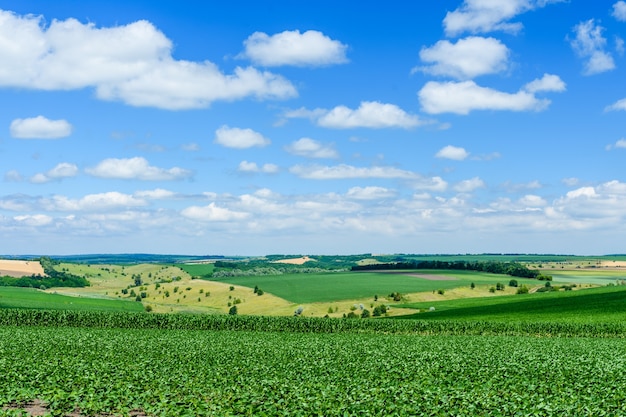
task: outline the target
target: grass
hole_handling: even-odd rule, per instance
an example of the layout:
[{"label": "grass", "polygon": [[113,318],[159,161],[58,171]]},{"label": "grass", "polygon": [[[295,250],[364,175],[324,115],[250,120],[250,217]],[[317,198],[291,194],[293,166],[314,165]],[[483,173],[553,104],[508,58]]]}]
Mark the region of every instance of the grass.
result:
[{"label": "grass", "polygon": [[72,297],[56,294],[48,293],[30,288],[0,287],[0,308],[17,308],[67,310],[102,311],[127,311],[136,312],[143,311],[143,307],[141,303],[133,302],[125,300],[118,300],[98,298],[78,297]]},{"label": "grass", "polygon": [[[232,277],[221,278],[216,281],[253,288],[257,286],[265,291],[290,301],[297,303],[332,302],[342,300],[372,298],[375,294],[382,298],[393,292],[407,293],[428,292],[436,291],[440,289],[447,290],[459,287],[469,286],[472,281],[477,285],[495,285],[498,281],[506,285],[512,277],[508,276],[470,271],[419,270],[421,271],[406,271],[406,274],[396,273],[366,272],[323,273],[317,274],[289,274],[274,276]],[[431,275],[438,275],[457,278],[454,280],[431,280],[408,275],[412,273],[417,273]],[[517,280],[521,283],[531,282],[536,285],[536,280]]]},{"label": "grass", "polygon": [[434,307],[435,311],[403,316],[401,318],[416,318],[428,320],[476,320],[499,321],[561,321],[592,323],[605,322],[623,322],[626,318],[626,286],[613,286],[609,287],[592,288],[576,291],[539,293],[485,298],[470,298],[436,302],[404,304],[398,307],[426,309]]}]

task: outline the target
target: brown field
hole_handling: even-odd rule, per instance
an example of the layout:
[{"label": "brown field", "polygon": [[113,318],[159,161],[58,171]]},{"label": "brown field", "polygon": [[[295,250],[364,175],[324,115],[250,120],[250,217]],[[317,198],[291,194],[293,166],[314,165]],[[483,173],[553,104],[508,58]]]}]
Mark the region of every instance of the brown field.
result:
[{"label": "brown field", "polygon": [[0,260],[0,276],[4,276],[19,277],[35,275],[45,275],[44,271],[40,263],[36,261],[8,260]]}]

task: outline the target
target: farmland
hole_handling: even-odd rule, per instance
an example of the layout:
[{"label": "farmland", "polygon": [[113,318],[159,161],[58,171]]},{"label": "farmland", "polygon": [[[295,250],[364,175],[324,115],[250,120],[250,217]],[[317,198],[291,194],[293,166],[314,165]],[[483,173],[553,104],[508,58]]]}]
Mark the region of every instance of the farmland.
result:
[{"label": "farmland", "polygon": [[[242,276],[214,276],[215,264],[92,264],[63,262],[55,266],[62,272],[87,278],[89,287],[45,289],[0,287],[0,416],[24,415],[20,410],[54,415],[101,416],[346,415],[540,415],[626,415],[626,361],[621,354],[626,333],[626,289],[622,266],[605,267],[600,261],[535,260],[553,276],[550,289],[566,286],[569,290],[534,292],[547,286],[537,279],[515,278],[517,287],[509,286],[511,276],[466,270],[346,271],[346,258],[337,269],[330,258],[305,271],[288,269],[307,266],[275,263],[272,257],[268,267],[256,265]],[[393,308],[382,318],[359,318],[361,309],[387,304]],[[304,310],[300,317],[270,317],[290,316],[299,305]],[[324,262],[331,266],[326,273],[314,269]],[[522,285],[534,290],[527,294],[515,294]],[[238,315],[223,314],[236,305]],[[356,310],[355,319],[340,318]],[[361,264],[378,262],[371,257]],[[401,294],[395,301],[390,293]],[[261,296],[252,289],[263,289]]]},{"label": "farmland", "polygon": [[[93,328],[84,323],[78,327],[0,325],[0,406],[16,410],[35,401],[56,416],[72,412],[84,415],[213,416],[224,415],[459,415],[623,415],[626,411],[626,394],[622,388],[626,383],[626,360],[615,352],[623,350],[623,338],[445,335],[445,328],[431,327],[431,335],[388,333],[396,325],[410,322],[378,321],[378,328],[326,333],[336,323],[376,323],[360,320],[277,318],[264,320],[269,331],[244,329],[255,321],[244,318],[221,321],[222,325],[239,326],[242,330],[186,330],[184,315],[175,321],[181,330],[145,328],[131,316],[127,316],[128,328]],[[293,332],[299,322],[308,327]],[[99,327],[109,320],[98,316]]]}]

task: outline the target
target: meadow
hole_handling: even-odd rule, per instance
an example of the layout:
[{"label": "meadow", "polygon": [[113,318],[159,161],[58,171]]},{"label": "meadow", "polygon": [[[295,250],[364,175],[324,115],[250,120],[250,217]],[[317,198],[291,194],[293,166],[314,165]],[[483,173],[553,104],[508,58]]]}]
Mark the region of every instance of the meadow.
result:
[{"label": "meadow", "polygon": [[74,310],[97,311],[132,311],[136,312],[145,310],[141,304],[126,300],[106,299],[90,297],[89,298],[73,297],[50,293],[45,292],[30,288],[4,287],[0,287],[0,309],[11,308],[19,308],[48,310],[52,309],[57,310]]}]

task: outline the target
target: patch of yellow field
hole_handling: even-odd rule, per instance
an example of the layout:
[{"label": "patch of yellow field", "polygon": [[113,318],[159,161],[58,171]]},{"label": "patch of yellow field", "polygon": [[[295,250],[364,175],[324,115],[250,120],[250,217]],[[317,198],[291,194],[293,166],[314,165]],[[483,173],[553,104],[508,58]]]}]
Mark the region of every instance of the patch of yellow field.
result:
[{"label": "patch of yellow field", "polygon": [[274,261],[271,263],[279,263],[288,264],[301,265],[307,262],[312,261],[317,261],[307,256],[302,256],[304,257],[286,259]]},{"label": "patch of yellow field", "polygon": [[4,276],[19,277],[35,275],[45,275],[43,268],[39,262],[37,261],[9,260],[0,260],[0,276]]}]

